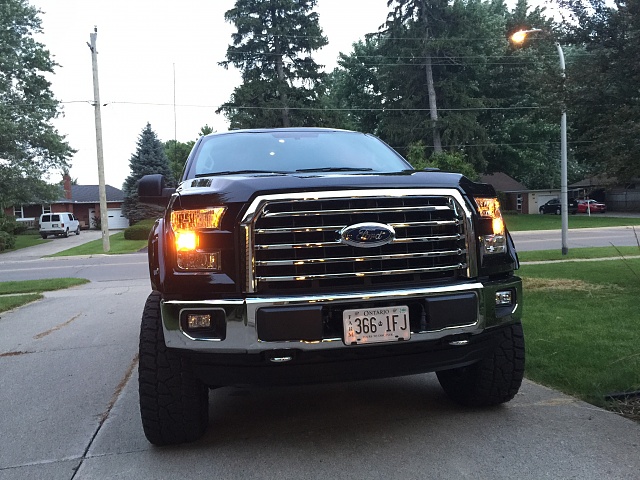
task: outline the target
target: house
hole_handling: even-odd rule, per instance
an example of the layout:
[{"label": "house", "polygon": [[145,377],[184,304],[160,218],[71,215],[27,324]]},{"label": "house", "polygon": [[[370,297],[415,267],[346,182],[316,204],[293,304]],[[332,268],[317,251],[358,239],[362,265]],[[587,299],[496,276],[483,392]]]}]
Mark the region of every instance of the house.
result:
[{"label": "house", "polygon": [[[481,175],[480,182],[492,185],[497,192],[503,194],[500,195],[501,207],[503,211],[512,211],[520,213],[529,213],[529,198],[527,194],[528,190],[525,186],[508,175],[501,172],[494,172],[496,173]],[[536,214],[537,208],[534,212]]]},{"label": "house", "polygon": [[[540,207],[550,200],[556,198],[560,198],[561,192],[559,188],[553,189],[544,189],[532,190],[527,188],[522,184],[506,174],[499,172],[480,176],[481,182],[490,184],[499,193],[503,211],[513,211],[526,214],[538,214]],[[578,198],[580,189],[573,186],[568,191],[568,198]]]},{"label": "house", "polygon": [[589,177],[571,185],[570,188],[575,188],[579,189],[581,198],[589,198],[606,203],[608,211],[640,211],[640,178],[633,178],[623,181],[617,178],[604,175],[598,175]]},{"label": "house", "polygon": [[[63,190],[59,199],[49,204],[18,205],[4,209],[7,215],[14,216],[18,221],[23,222],[35,227],[42,213],[71,212],[79,220],[81,228],[97,228],[96,219],[100,218],[99,185],[71,185],[71,178],[67,175],[63,176]],[[121,206],[124,199],[124,193],[119,189],[106,184],[106,191],[109,229],[121,229],[129,226],[129,220],[121,214]]]}]

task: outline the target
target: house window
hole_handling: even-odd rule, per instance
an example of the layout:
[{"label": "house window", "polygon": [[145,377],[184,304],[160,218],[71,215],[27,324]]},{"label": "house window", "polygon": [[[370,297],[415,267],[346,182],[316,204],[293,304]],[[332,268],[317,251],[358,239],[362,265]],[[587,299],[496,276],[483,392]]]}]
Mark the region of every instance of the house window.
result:
[{"label": "house window", "polygon": [[51,212],[51,205],[47,205],[43,204],[42,207],[42,213],[45,214],[50,214]]},{"label": "house window", "polygon": [[21,205],[17,206],[14,206],[14,216],[16,219],[20,218],[24,218],[23,206]]},{"label": "house window", "polygon": [[518,193],[520,194],[517,194],[517,211],[520,212],[522,211],[522,194]]}]

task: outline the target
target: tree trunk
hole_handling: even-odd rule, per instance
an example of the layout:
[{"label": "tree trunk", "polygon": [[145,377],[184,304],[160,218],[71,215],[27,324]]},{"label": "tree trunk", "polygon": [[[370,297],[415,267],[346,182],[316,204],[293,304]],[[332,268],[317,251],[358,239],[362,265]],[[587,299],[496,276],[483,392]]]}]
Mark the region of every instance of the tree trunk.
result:
[{"label": "tree trunk", "polygon": [[284,75],[283,64],[283,60],[280,47],[279,39],[276,36],[275,41],[276,67],[276,71],[278,76],[280,87],[279,95],[283,106],[282,109],[282,127],[290,127],[289,111],[288,104],[288,97],[284,87],[286,84],[286,80]]},{"label": "tree trunk", "polygon": [[438,116],[436,96],[434,85],[432,67],[432,60],[430,54],[426,54],[426,68],[425,66],[429,102],[431,123],[433,138],[434,153],[442,153],[443,149],[442,149],[440,133],[438,122]]}]

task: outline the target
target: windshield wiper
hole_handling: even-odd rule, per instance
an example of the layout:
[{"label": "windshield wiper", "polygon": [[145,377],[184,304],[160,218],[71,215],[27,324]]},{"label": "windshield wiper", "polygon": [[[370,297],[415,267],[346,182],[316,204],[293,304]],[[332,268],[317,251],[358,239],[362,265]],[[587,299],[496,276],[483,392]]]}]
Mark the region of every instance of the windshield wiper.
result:
[{"label": "windshield wiper", "polygon": [[255,173],[276,174],[286,174],[291,172],[276,171],[270,170],[238,170],[234,171],[225,171],[215,172],[196,174],[195,176],[196,178],[212,176],[230,175],[239,174],[251,174]]},{"label": "windshield wiper", "polygon": [[301,173],[310,172],[333,172],[354,171],[372,171],[372,168],[365,168],[343,167],[324,167],[322,168],[298,169],[295,171]]}]

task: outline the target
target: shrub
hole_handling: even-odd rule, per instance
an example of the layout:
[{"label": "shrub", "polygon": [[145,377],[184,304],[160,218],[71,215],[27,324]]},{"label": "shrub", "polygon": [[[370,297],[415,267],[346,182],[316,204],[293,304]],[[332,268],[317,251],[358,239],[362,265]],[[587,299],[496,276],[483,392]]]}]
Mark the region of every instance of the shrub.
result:
[{"label": "shrub", "polygon": [[15,236],[9,233],[4,231],[0,231],[0,252],[5,250],[10,249],[15,247]]},{"label": "shrub", "polygon": [[127,228],[124,231],[124,238],[127,240],[147,240],[149,236],[150,230],[150,226],[142,222]]}]

